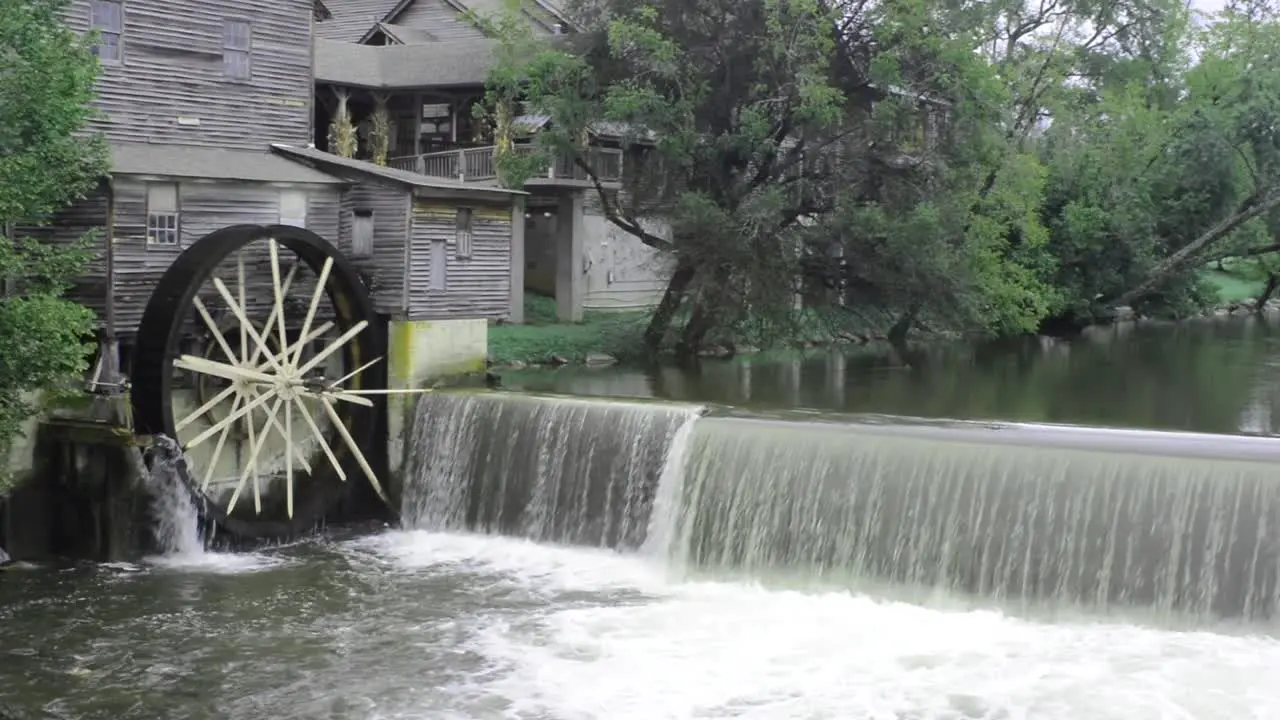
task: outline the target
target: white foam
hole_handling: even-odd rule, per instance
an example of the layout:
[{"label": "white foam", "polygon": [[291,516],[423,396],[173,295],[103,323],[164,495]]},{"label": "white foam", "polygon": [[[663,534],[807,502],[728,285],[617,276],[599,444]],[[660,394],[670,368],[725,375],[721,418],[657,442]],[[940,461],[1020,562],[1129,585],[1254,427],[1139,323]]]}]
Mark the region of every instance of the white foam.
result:
[{"label": "white foam", "polygon": [[[990,612],[945,611],[845,594],[802,594],[727,583],[665,584],[661,571],[644,558],[495,538],[419,533],[391,533],[357,543],[398,572],[486,573],[526,586],[547,602],[527,615],[480,614],[470,643],[493,663],[489,672],[475,678],[475,691],[507,698],[511,717],[547,717],[559,720],[654,720],[700,718],[876,720],[1271,720],[1280,716],[1280,688],[1272,677],[1280,662],[1280,640],[1103,623],[1039,623]],[[563,591],[574,591],[573,603],[555,599]],[[616,590],[635,590],[620,602]]]}]

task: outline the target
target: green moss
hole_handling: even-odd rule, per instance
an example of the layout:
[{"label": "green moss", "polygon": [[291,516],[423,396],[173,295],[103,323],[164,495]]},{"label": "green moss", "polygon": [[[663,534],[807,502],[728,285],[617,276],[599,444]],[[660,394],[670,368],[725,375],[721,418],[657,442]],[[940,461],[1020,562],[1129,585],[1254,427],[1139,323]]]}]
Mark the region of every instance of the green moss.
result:
[{"label": "green moss", "polygon": [[[642,338],[650,313],[642,312],[588,313],[582,323],[539,323],[531,319],[530,324],[494,326],[490,328],[488,340],[490,358],[495,364],[504,365],[516,363],[544,363],[557,356],[572,362],[582,362],[590,353],[605,353],[620,359],[631,359],[639,356],[642,351]],[[551,314],[554,319],[554,307]]]}]

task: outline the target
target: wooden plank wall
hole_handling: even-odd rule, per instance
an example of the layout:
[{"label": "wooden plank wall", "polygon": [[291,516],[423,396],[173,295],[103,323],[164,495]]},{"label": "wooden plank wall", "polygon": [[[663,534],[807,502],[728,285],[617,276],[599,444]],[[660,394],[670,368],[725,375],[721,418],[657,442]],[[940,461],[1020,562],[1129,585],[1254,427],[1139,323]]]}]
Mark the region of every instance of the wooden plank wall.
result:
[{"label": "wooden plank wall", "polygon": [[[343,196],[340,218],[340,249],[367,278],[377,312],[389,315],[398,315],[404,311],[405,244],[408,236],[409,210],[411,191],[404,185],[367,181],[354,184]],[[351,244],[353,215],[356,210],[373,210],[373,254],[369,257],[359,257],[353,254]]]},{"label": "wooden plank wall", "polygon": [[[418,200],[414,206],[410,272],[409,319],[468,318],[504,319],[509,313],[511,209],[504,205],[473,205],[473,233],[471,258],[459,258],[457,254],[456,231],[456,206],[436,201]],[[446,290],[431,290],[431,244],[440,240],[446,243]]]},{"label": "wooden plank wall", "polygon": [[[208,182],[179,184],[180,242],[179,247],[150,245],[146,241],[146,184],[140,181],[119,179],[115,184],[115,285],[117,330],[124,338],[135,332],[152,291],[164,272],[182,250],[209,233],[226,226],[245,223],[274,224],[280,222],[279,186],[258,183]],[[264,242],[246,250],[247,285],[252,313],[265,317],[264,309],[272,300],[269,250]],[[338,188],[295,186],[308,192],[308,227],[333,241],[332,230],[337,226]],[[306,300],[313,287],[311,274],[302,270],[289,295]],[[224,304],[211,283],[202,289],[201,296],[216,316]],[[236,267],[233,259],[216,272],[232,291],[236,293]]]},{"label": "wooden plank wall", "polygon": [[[312,137],[311,99],[313,91],[311,37],[313,0],[282,0],[253,4],[240,0],[127,0],[124,12],[123,63],[104,63],[98,85],[98,106],[105,115],[93,125],[113,140],[250,149],[261,149],[267,141],[306,145]],[[240,19],[252,22],[251,81],[234,80],[223,75],[222,43],[224,19]],[[73,29],[84,32],[90,24],[90,0],[73,0],[67,21]]]}]

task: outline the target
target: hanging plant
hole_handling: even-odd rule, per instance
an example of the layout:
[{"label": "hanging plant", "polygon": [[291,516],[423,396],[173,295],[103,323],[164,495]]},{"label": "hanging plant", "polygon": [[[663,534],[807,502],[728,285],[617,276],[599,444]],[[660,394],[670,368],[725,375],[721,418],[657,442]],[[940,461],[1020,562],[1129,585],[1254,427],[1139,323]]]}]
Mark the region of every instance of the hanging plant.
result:
[{"label": "hanging plant", "polygon": [[375,96],[376,107],[371,119],[371,126],[369,136],[372,154],[372,163],[381,166],[386,166],[387,162],[390,140],[390,116],[388,108],[388,95],[380,93]]}]

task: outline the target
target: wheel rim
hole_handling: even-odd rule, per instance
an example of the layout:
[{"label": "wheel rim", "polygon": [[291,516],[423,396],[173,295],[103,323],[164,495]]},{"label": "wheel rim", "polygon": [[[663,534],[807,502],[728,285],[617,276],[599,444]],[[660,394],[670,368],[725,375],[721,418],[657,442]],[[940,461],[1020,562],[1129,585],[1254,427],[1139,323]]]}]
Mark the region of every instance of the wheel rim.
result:
[{"label": "wheel rim", "polygon": [[[236,226],[209,234],[184,251],[164,274],[144,312],[135,353],[133,403],[137,431],[174,437],[187,453],[187,483],[204,498],[215,520],[239,536],[285,536],[312,527],[345,495],[353,476],[366,478],[381,497],[383,493],[374,466],[380,464],[375,429],[385,385],[380,334],[368,295],[357,273],[333,246],[307,230],[285,226]],[[267,267],[252,263],[255,250]],[[253,299],[265,286],[267,298]]]}]

